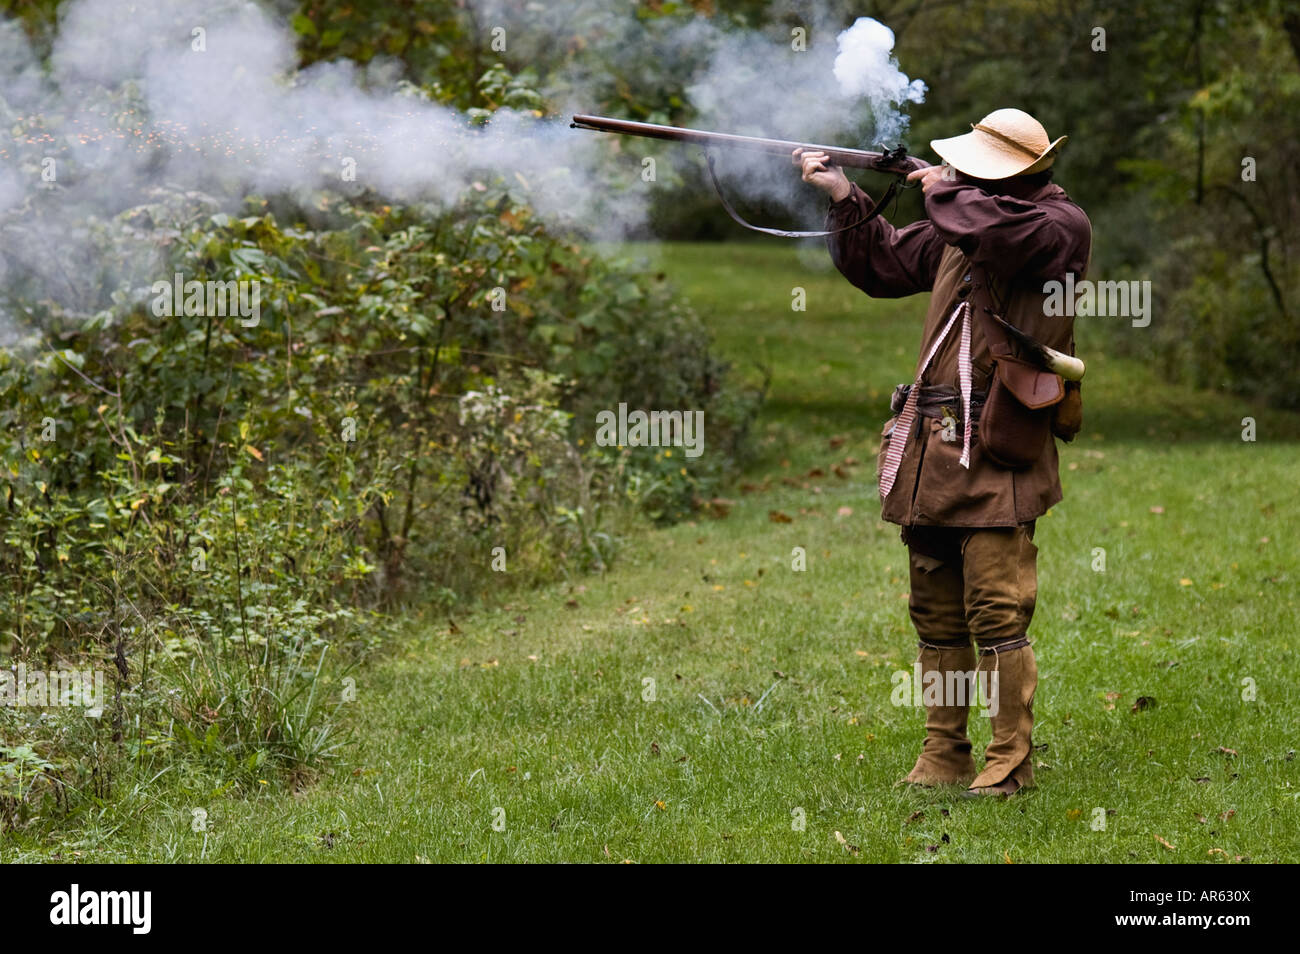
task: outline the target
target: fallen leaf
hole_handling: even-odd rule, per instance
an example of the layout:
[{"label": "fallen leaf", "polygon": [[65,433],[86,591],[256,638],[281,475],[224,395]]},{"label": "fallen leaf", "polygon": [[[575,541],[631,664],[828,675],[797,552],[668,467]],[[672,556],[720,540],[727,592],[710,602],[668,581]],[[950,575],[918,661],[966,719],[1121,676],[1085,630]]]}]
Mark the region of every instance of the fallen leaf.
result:
[{"label": "fallen leaf", "polygon": [[1153,835],[1154,839],[1167,849],[1171,851],[1176,850],[1174,846],[1165,839],[1157,835]]},{"label": "fallen leaf", "polygon": [[780,523],[789,523],[793,522],[793,518],[783,512],[775,510],[770,510],[768,516],[769,522]]},{"label": "fallen leaf", "polygon": [[1135,700],[1130,712],[1139,712],[1156,706],[1156,700],[1154,697],[1140,696]]}]

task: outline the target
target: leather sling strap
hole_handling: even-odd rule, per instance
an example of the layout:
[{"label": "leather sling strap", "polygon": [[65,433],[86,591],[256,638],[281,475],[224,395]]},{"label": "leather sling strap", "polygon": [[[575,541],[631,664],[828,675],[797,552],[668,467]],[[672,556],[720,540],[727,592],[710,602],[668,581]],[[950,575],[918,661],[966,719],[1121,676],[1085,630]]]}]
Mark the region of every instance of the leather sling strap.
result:
[{"label": "leather sling strap", "polygon": [[879,201],[875,203],[871,210],[849,225],[826,231],[803,231],[783,230],[758,226],[749,223],[739,215],[724,195],[714,168],[714,155],[706,150],[706,162],[710,178],[721,205],[733,221],[747,229],[766,234],[786,238],[808,238],[829,236],[857,228],[875,218],[896,196],[904,181],[903,177],[897,177]]}]

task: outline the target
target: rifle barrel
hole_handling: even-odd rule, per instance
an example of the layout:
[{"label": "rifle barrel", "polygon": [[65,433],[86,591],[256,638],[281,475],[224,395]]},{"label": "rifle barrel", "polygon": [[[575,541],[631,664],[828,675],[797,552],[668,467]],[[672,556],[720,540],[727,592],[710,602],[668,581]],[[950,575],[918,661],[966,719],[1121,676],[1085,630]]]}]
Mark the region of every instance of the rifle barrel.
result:
[{"label": "rifle barrel", "polygon": [[844,167],[904,173],[930,165],[923,160],[908,155],[900,148],[888,153],[737,135],[588,115],[573,115],[570,127],[648,138],[743,150],[789,157],[795,148],[827,152],[832,163]]}]

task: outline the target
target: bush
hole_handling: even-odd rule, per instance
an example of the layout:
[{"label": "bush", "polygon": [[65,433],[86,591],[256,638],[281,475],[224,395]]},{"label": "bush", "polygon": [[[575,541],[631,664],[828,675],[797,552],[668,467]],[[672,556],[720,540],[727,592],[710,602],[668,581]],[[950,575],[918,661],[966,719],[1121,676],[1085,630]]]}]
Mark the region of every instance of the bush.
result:
[{"label": "bush", "polygon": [[[104,668],[123,660],[121,708],[86,744],[116,742],[137,762],[170,755],[196,758],[244,785],[273,767],[303,779],[325,765],[337,741],[337,694],[326,697],[322,683],[384,641],[395,610],[418,601],[449,611],[494,589],[609,566],[624,513],[637,506],[657,520],[681,515],[722,476],[741,452],[756,400],[731,388],[697,318],[650,279],[545,230],[507,189],[486,188],[444,211],[329,200],[285,226],[286,209],[252,199],[245,217],[212,214],[191,196],[162,196],[114,222],[158,243],[163,284],[121,288],[108,308],[85,313],[32,303],[57,351],[0,350],[0,448],[5,464],[0,652],[32,663],[89,658]],[[595,412],[622,401],[634,407],[705,410],[710,431],[708,464],[658,472],[662,457],[592,444]],[[260,319],[169,311],[176,272],[187,282],[257,283]],[[507,573],[491,572],[496,554],[504,554]]]},{"label": "bush", "polygon": [[[107,800],[125,767],[148,774],[182,764],[246,791],[275,777],[298,786],[326,767],[346,735],[345,673],[393,636],[403,613],[418,605],[439,616],[464,612],[476,599],[557,576],[603,570],[616,558],[620,535],[642,520],[677,520],[727,476],[743,455],[759,395],[736,386],[696,316],[652,278],[544,227],[508,181],[476,183],[453,207],[395,206],[367,194],[247,198],[236,214],[202,193],[154,186],[141,203],[107,220],[88,213],[74,225],[79,261],[59,260],[77,278],[56,291],[39,259],[48,254],[45,210],[60,207],[57,189],[30,194],[5,213],[5,315],[21,315],[25,336],[0,348],[0,450],[5,482],[0,512],[0,658],[34,668],[92,668],[110,676],[112,704],[100,720],[64,710],[0,712],[0,819],[11,829],[53,812],[72,813]],[[445,20],[441,32],[365,4],[343,12],[303,11],[293,19],[304,60],[403,56],[428,95],[483,122],[496,108],[543,109],[535,71],[512,73],[478,44],[472,14],[448,3],[430,9]],[[705,412],[708,456],[692,461],[644,449],[595,446],[595,415],[622,403],[634,408]],[[18,164],[38,162],[40,117],[11,116]],[[46,14],[24,21],[47,53]]]}]

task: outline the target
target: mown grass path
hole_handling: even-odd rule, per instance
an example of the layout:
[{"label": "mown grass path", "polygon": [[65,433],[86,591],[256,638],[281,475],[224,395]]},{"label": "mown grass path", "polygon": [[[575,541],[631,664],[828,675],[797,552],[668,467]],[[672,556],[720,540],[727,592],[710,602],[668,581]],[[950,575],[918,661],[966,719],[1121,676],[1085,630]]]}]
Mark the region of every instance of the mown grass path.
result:
[{"label": "mown grass path", "polygon": [[[1296,494],[1300,420],[1236,401],[1164,385],[1138,365],[1108,359],[1097,331],[1080,321],[1081,352],[1089,359],[1084,435],[1062,453],[1066,500],[1039,523],[1041,594],[1033,632],[1039,652],[1038,789],[1007,802],[966,803],[951,792],[912,792],[893,785],[911,766],[922,736],[920,711],[891,705],[891,673],[911,666],[916,646],[906,611],[905,553],[894,527],[879,522],[873,454],[891,388],[911,369],[925,298],[871,303],[828,268],[824,250],[776,243],[653,249],[663,271],[706,314],[724,354],[773,368],[772,398],[758,426],[759,453],[727,513],[633,538],[609,575],[544,588],[458,622],[432,621],[396,653],[358,671],[352,742],[336,771],[298,797],[270,788],[260,797],[238,798],[167,782],[149,808],[73,846],[87,860],[354,861],[583,861],[1187,862],[1300,860],[1300,798]],[[207,838],[190,831],[191,807],[208,811]],[[1256,417],[1258,441],[1241,441],[1242,419]],[[791,310],[794,287],[807,290],[807,311]],[[807,551],[807,571],[790,569],[795,546]],[[987,725],[974,721],[977,748],[987,740]]]}]

